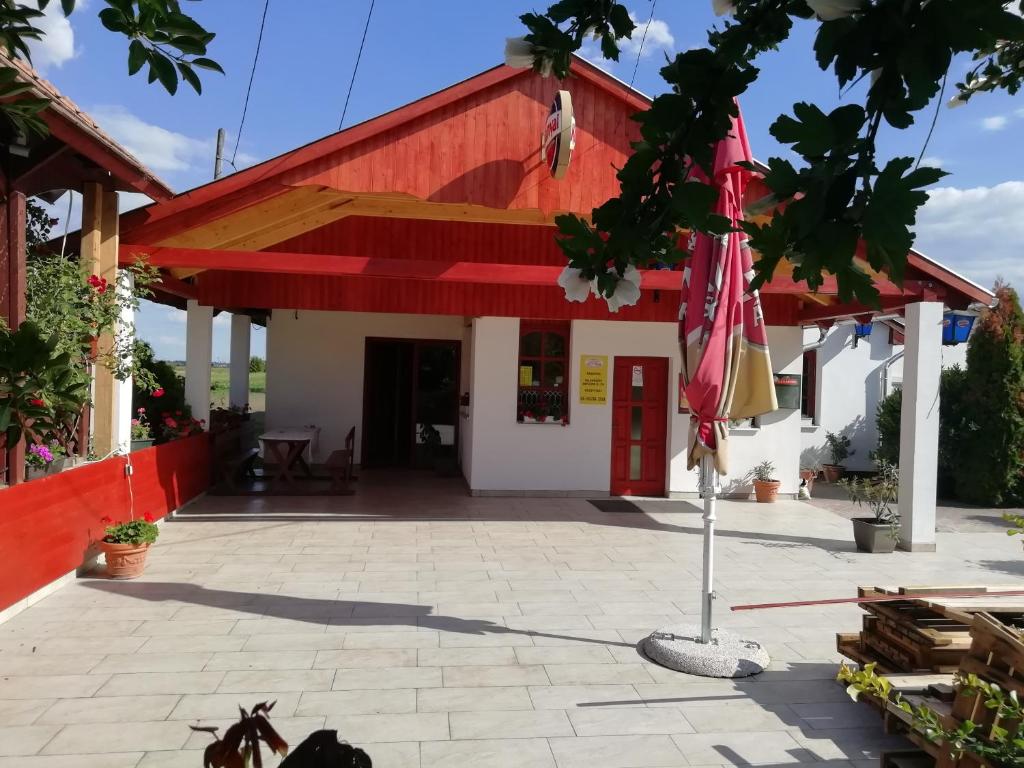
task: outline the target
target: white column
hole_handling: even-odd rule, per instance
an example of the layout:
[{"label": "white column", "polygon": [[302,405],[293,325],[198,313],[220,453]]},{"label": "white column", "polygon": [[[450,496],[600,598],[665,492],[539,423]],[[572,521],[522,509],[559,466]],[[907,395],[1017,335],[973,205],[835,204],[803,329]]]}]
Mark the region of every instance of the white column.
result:
[{"label": "white column", "polygon": [[939,431],[939,398],[941,371],[941,338],[943,307],[941,302],[924,302],[907,305],[905,320],[905,353],[903,371],[900,454],[899,510],[901,515],[900,548],[912,551],[935,551],[935,545],[938,437]]},{"label": "white column", "polygon": [[[134,416],[133,409],[133,377],[129,376],[123,381],[115,382],[116,398],[114,440],[119,450],[126,453],[130,451],[131,431],[131,421]],[[126,303],[122,308],[120,319],[120,329],[134,328],[134,310]],[[119,272],[119,278],[124,277],[119,283],[118,290],[130,295],[134,288],[133,279],[127,271]],[[129,358],[125,363],[131,363]]]},{"label": "white column", "polygon": [[187,305],[185,399],[191,409],[193,418],[209,422],[212,354],[212,335],[213,307],[201,306],[196,300],[188,300]]},{"label": "white column", "polygon": [[230,350],[229,394],[229,404],[234,407],[243,408],[249,401],[249,375],[251,323],[249,315],[239,314],[233,314],[231,321]]}]

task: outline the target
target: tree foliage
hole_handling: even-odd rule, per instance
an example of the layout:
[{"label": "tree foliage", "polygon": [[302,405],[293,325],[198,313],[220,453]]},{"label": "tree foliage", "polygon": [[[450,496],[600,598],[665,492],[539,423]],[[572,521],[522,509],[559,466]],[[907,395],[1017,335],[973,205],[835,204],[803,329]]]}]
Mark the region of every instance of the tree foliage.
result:
[{"label": "tree foliage", "polygon": [[1024,502],[1024,316],[1015,290],[1003,283],[996,286],[997,305],[982,314],[969,342],[963,411],[966,425],[957,450],[955,475],[957,496],[963,500],[979,504],[1014,505]]},{"label": "tree foliage", "polygon": [[[969,387],[967,371],[956,364],[942,371],[940,382],[940,412],[938,454],[938,494],[943,497],[955,496],[954,478],[963,448],[961,440],[971,424],[965,400]],[[902,389],[896,389],[881,400],[876,411],[876,421],[879,437],[879,444],[872,457],[878,461],[898,465],[900,456]]]},{"label": "tree foliage", "polygon": [[[609,297],[627,267],[679,261],[681,230],[720,234],[731,224],[711,213],[718,192],[709,185],[714,144],[726,137],[738,112],[737,99],[758,79],[757,57],[786,41],[795,22],[811,22],[821,12],[814,48],[818,66],[834,72],[839,88],[848,91],[863,79],[868,81],[863,99],[828,112],[802,101],[774,122],[770,133],[800,159],[770,158],[762,173],[771,195],[756,207],[772,211],[769,221],[743,223],[752,247],[760,253],[753,288],[769,280],[783,258],[794,264],[793,279],[806,281],[812,290],[822,285],[825,274],[836,275],[840,298],[878,306],[878,294],[860,259],[858,244],[863,240],[867,265],[901,283],[918,210],[929,199],[924,189],[946,175],[940,169],[923,167],[911,157],[877,158],[877,139],[883,126],[905,130],[941,91],[954,56],[965,53],[979,60],[984,83],[969,75],[961,87],[964,97],[981,90],[1016,90],[1020,82],[1024,19],[1009,10],[1012,0],[864,0],[860,4],[804,0],[734,0],[729,20],[708,32],[706,46],[679,53],[660,70],[668,89],[634,118],[640,125],[640,138],[618,175],[620,194],[592,211],[591,222],[574,215],[559,216],[560,244],[571,265]],[[612,0],[559,0],[544,13],[522,15],[536,71],[567,78],[572,56],[592,34],[600,39],[603,56],[616,60],[621,42],[635,29],[623,4]]]},{"label": "tree foliage", "polygon": [[[223,73],[221,66],[207,55],[207,49],[215,36],[182,10],[179,0],[105,0],[97,15],[104,27],[125,37],[128,41],[127,60],[128,74],[134,75],[145,69],[149,83],[158,82],[172,95],[177,91],[180,82],[184,81],[198,93],[202,92],[202,83],[197,70],[207,70]],[[5,141],[32,133],[43,136],[49,132],[38,114],[50,103],[45,99],[23,97],[31,86],[16,81],[17,71],[11,67],[0,67],[0,99],[6,100],[0,106],[0,135]],[[52,0],[37,0],[38,7],[15,0],[0,0],[0,47],[11,55],[31,61],[30,42],[42,39],[46,33],[38,24]],[[76,10],[76,0],[59,0],[64,16],[70,16]]]}]

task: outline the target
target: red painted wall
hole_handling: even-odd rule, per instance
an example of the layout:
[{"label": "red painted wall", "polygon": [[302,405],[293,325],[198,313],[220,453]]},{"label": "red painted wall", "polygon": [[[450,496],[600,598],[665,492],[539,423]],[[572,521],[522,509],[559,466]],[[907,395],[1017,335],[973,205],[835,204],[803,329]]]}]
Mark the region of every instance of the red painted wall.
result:
[{"label": "red painted wall", "polygon": [[95,544],[104,532],[100,517],[109,516],[119,522],[131,519],[130,500],[133,494],[135,517],[148,513],[158,520],[205,490],[209,484],[210,447],[208,434],[202,434],[132,453],[131,495],[125,469],[128,459],[120,456],[0,490],[0,611],[78,567],[96,553]]}]

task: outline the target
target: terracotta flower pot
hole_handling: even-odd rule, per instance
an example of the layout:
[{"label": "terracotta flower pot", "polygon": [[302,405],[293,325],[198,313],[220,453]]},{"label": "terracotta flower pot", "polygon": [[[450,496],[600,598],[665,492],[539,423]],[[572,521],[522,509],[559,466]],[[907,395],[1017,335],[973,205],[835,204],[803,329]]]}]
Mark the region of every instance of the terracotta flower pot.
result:
[{"label": "terracotta flower pot", "polygon": [[845,472],[845,468],[840,465],[824,464],[822,467],[823,474],[826,481],[830,483],[835,483],[842,478]]},{"label": "terracotta flower pot", "polygon": [[108,577],[122,579],[135,578],[143,574],[147,555],[150,544],[116,543],[101,541],[100,548],[104,552],[106,563],[106,572]]},{"label": "terracotta flower pot", "polygon": [[773,503],[776,501],[778,490],[781,485],[780,481],[773,480],[769,481],[754,480],[754,487],[756,500],[760,503]]}]

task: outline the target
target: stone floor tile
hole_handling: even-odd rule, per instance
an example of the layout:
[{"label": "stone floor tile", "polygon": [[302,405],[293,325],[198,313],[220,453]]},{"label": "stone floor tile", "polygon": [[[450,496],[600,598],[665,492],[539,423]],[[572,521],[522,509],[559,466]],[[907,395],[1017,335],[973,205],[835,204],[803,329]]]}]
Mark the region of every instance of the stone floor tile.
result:
[{"label": "stone floor tile", "polygon": [[215,690],[219,693],[241,693],[269,691],[274,692],[286,692],[323,691],[330,690],[335,674],[334,670],[237,670],[223,673],[223,680]]},{"label": "stone floor tile", "polygon": [[120,696],[146,694],[172,694],[213,693],[223,680],[225,672],[210,672],[166,672],[113,674],[105,685],[96,692],[95,696]]},{"label": "stone floor tile", "polygon": [[92,673],[173,672],[183,672],[202,671],[211,659],[212,653],[147,653],[115,654],[108,656],[92,669]]},{"label": "stone floor tile", "polygon": [[55,655],[27,654],[4,652],[0,654],[0,676],[11,675],[25,676],[32,675],[71,675],[87,673],[94,670],[103,659],[103,654],[83,655],[60,654]]},{"label": "stone floor tile", "polygon": [[359,669],[337,669],[332,689],[339,690],[421,688],[438,687],[442,685],[442,668],[414,667],[397,667],[393,668]]},{"label": "stone floor tile", "polygon": [[678,710],[666,709],[643,708],[639,707],[593,706],[569,711],[568,715],[576,734],[580,736],[681,734],[693,732],[693,728]]},{"label": "stone floor tile", "polygon": [[279,651],[252,652],[248,651],[234,652],[222,652],[214,653],[204,668],[210,670],[307,670],[312,668],[316,652],[312,651]]},{"label": "stone floor tile", "polygon": [[34,722],[48,709],[55,703],[56,699],[12,699],[8,700],[0,700],[0,724],[7,726],[22,725],[28,725]]},{"label": "stone floor tile", "polygon": [[[135,768],[143,756],[139,751],[130,753],[119,753],[63,755],[40,755],[32,756],[0,757],[0,768]],[[197,765],[201,765],[201,755],[199,755],[199,763],[193,763],[187,768],[193,768]]]},{"label": "stone floor tile", "polygon": [[783,731],[800,727],[803,723],[789,706],[780,704],[762,705],[753,701],[730,702],[727,706],[680,705],[678,709],[697,733],[728,733],[737,731],[737,723],[742,723],[744,732],[775,731]]},{"label": "stone floor tile", "polygon": [[243,650],[247,652],[287,650],[297,651],[304,650],[330,650],[342,648],[346,635],[338,633],[313,632],[311,633],[259,635],[233,638],[241,641],[241,645],[237,648],[228,648],[216,650]]},{"label": "stone floor tile", "polygon": [[0,756],[19,756],[36,754],[60,731],[61,726],[40,724],[32,725],[12,725],[2,724],[0,728]]},{"label": "stone floor tile", "polygon": [[545,685],[550,682],[543,666],[498,665],[496,666],[464,666],[443,668],[443,678],[445,687],[504,686],[518,686]]},{"label": "stone floor tile", "polygon": [[142,622],[134,632],[135,636],[144,636],[148,637],[159,636],[228,635],[238,622],[233,620],[219,621],[190,621],[152,620]]},{"label": "stone floor tile", "polygon": [[873,709],[854,702],[846,702],[807,704],[794,704],[789,706],[806,726],[815,730],[853,729],[870,727],[878,723],[878,713]]},{"label": "stone floor tile", "polygon": [[543,739],[511,739],[507,740],[474,740],[425,743],[421,745],[421,768],[526,768],[555,768],[555,763],[547,741]]},{"label": "stone floor tile", "polygon": [[260,702],[274,702],[273,717],[288,717],[294,714],[301,694],[297,692],[272,692],[262,691],[241,694],[231,693],[187,694],[182,696],[167,718],[180,721],[222,719],[237,712],[240,705],[249,708]]},{"label": "stone floor tile", "polygon": [[222,635],[199,635],[185,636],[165,635],[146,638],[129,638],[143,641],[141,646],[135,649],[138,653],[145,654],[204,653],[240,651],[245,645],[247,640],[244,636]]},{"label": "stone floor tile", "polygon": [[63,699],[57,702],[38,718],[37,722],[55,724],[114,723],[136,721],[157,721],[166,719],[181,697],[177,694],[159,695],[150,695],[143,694],[132,696],[116,696],[75,699]]},{"label": "stone floor tile", "polygon": [[393,648],[389,649],[343,650],[323,650],[316,652],[313,667],[317,669],[403,667],[417,666],[417,650],[413,648]]},{"label": "stone floor tile", "polygon": [[787,732],[740,733],[691,734],[675,735],[671,738],[691,766],[748,765],[779,765],[812,761],[817,758],[801,745]]},{"label": "stone floor tile", "polygon": [[449,739],[448,713],[442,712],[429,713],[342,715],[327,715],[325,727],[332,730],[337,730],[340,736],[351,743],[356,745],[366,742],[396,742],[412,740],[422,742],[445,740]]},{"label": "stone floor tile", "polygon": [[612,664],[616,662],[606,646],[594,644],[561,646],[522,647],[515,649],[515,656],[520,664],[529,665],[538,664],[542,665],[569,664],[573,665],[594,664]]},{"label": "stone floor tile", "polygon": [[424,712],[445,711],[449,712],[491,710],[530,710],[535,708],[526,687],[497,687],[483,688],[479,687],[463,688],[443,687],[445,688],[424,688],[417,691],[417,711]]},{"label": "stone floor tile", "polygon": [[525,710],[516,711],[500,710],[485,710],[469,712],[453,712],[449,714],[452,739],[491,739],[536,738],[563,736],[574,736],[575,732],[564,711],[547,711]]},{"label": "stone floor tile", "polygon": [[44,748],[43,754],[64,754],[147,751],[156,750],[172,750],[181,748],[189,738],[190,731],[182,722],[124,722],[109,724],[77,724],[65,726]]},{"label": "stone floor tile", "polygon": [[632,706],[634,701],[636,706],[645,706],[634,687],[630,685],[560,685],[543,687],[531,686],[528,690],[535,709],[556,709],[569,710],[579,707],[595,704],[614,704],[620,706]]},{"label": "stone floor tile", "polygon": [[622,736],[596,736],[548,739],[558,768],[591,768],[596,765],[605,768],[677,768],[688,764],[670,736],[656,735],[626,735]]},{"label": "stone floor tile", "polygon": [[485,666],[512,665],[525,662],[517,661],[517,655],[514,648],[505,646],[493,647],[447,648],[422,648],[417,651],[418,666]]},{"label": "stone floor tile", "polygon": [[362,649],[401,648],[423,648],[438,647],[439,643],[437,632],[427,631],[405,632],[379,632],[351,633],[346,637],[343,648],[347,650]]},{"label": "stone floor tile", "polygon": [[107,675],[72,675],[44,676],[14,676],[0,677],[0,700],[16,700],[46,698],[72,698],[93,696],[111,678]]},{"label": "stone floor tile", "polygon": [[417,712],[416,701],[417,690],[413,689],[394,689],[392,690],[345,690],[302,693],[294,712],[295,716],[322,715],[398,714]]},{"label": "stone floor tile", "polygon": [[584,663],[580,664],[567,663],[563,664],[548,664],[544,666],[551,683],[555,685],[622,684],[645,683],[653,680],[643,664],[598,664]]}]

